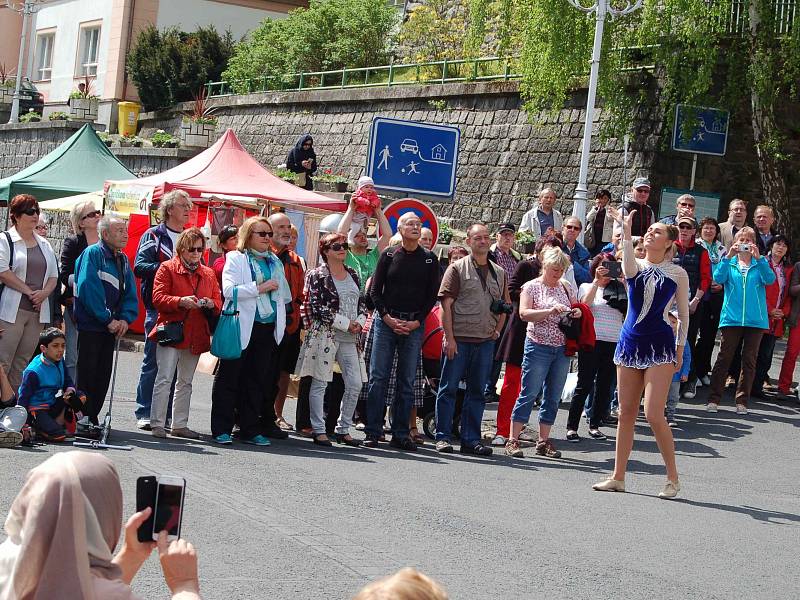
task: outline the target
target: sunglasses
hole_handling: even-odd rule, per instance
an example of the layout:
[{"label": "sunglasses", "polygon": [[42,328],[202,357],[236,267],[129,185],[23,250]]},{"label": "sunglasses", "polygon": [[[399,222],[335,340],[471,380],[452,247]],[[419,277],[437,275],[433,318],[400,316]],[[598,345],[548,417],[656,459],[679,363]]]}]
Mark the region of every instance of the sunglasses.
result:
[{"label": "sunglasses", "polygon": [[349,243],[345,242],[337,242],[330,245],[330,249],[334,251],[347,250],[349,249]]},{"label": "sunglasses", "polygon": [[638,193],[650,193],[650,189],[648,188],[640,188],[635,190]]},{"label": "sunglasses", "polygon": [[694,226],[687,224],[681,224],[677,227],[680,229],[689,230],[694,230],[695,228]]},{"label": "sunglasses", "polygon": [[193,253],[200,253],[204,252],[205,248],[206,247],[201,246],[199,247],[192,247],[187,249],[188,252]]},{"label": "sunglasses", "polygon": [[81,220],[86,220],[84,219],[98,217],[102,214],[100,210],[96,210],[86,214],[81,217]]},{"label": "sunglasses", "polygon": [[252,231],[253,236],[254,235],[258,235],[262,238],[270,237],[271,239],[273,236],[273,232],[269,231]]},{"label": "sunglasses", "polygon": [[568,230],[573,230],[580,231],[581,229],[581,227],[580,226],[570,225],[564,225],[563,227]]},{"label": "sunglasses", "polygon": [[37,207],[34,207],[23,210],[22,213],[28,216],[31,216],[40,214],[40,209]]}]

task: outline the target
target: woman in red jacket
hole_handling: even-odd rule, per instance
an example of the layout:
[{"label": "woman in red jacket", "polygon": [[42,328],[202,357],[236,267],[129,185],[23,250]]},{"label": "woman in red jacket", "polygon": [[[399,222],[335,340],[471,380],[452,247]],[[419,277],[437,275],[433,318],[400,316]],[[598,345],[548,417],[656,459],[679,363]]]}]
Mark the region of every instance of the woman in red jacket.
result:
[{"label": "woman in red jacket", "polygon": [[771,365],[776,340],[782,338],[784,331],[784,320],[791,312],[791,298],[789,292],[792,268],[789,258],[791,254],[790,242],[786,236],[779,234],[772,237],[768,245],[768,262],[776,276],[776,280],[770,285],[766,287],[767,310],[769,314],[769,328],[762,337],[756,361],[756,369],[750,395],[759,398],[763,398],[763,386],[767,382],[769,369]]},{"label": "woman in red jacket", "polygon": [[200,355],[210,349],[211,334],[207,317],[219,314],[221,307],[221,295],[214,271],[200,262],[205,248],[205,239],[201,230],[195,226],[182,232],[178,237],[173,258],[162,263],[156,274],[153,290],[153,304],[158,312],[157,321],[150,334],[151,338],[158,342],[156,358],[158,371],[154,387],[150,419],[153,437],[166,438],[164,426],[169,402],[170,388],[177,368],[177,374],[173,402],[171,434],[176,437],[199,439],[199,434],[187,428],[193,377]]}]

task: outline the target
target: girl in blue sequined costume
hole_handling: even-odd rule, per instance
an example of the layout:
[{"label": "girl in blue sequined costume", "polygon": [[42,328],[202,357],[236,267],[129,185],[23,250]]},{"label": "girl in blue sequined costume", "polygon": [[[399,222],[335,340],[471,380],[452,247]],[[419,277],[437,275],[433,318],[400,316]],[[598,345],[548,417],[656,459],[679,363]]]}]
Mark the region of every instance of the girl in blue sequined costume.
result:
[{"label": "girl in blue sequined costume", "polygon": [[[623,225],[623,270],[628,286],[628,311],[614,358],[617,368],[620,411],[616,443],[615,470],[610,478],[593,486],[598,491],[625,491],[624,481],[627,464],[633,445],[634,429],[640,403],[643,395],[645,412],[666,466],[667,481],[659,496],[666,498],[676,497],[680,487],[675,460],[674,441],[665,417],[665,407],[672,377],[681,366],[689,319],[688,296],[689,285],[686,271],[671,262],[673,243],[679,234],[676,227],[660,223],[651,224],[643,238],[646,259],[635,259],[631,237],[631,221],[634,211],[623,220],[618,210],[609,207],[608,214]],[[668,314],[672,305],[677,305],[678,319],[678,331],[676,336],[669,322]]]}]

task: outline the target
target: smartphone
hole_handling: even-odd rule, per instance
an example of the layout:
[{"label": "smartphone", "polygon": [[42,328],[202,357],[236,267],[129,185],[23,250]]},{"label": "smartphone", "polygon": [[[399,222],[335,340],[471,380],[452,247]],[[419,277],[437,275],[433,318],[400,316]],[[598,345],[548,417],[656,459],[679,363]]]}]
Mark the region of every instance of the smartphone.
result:
[{"label": "smartphone", "polygon": [[603,261],[602,266],[608,270],[608,278],[616,279],[622,276],[622,266],[620,262],[616,261]]},{"label": "smartphone", "polygon": [[[136,492],[136,511],[139,512],[148,507],[154,509],[157,490],[157,477],[153,475],[140,477],[137,479]],[[144,543],[152,541],[153,537],[154,521],[154,510],[147,520],[141,524],[136,534],[138,541]]]},{"label": "smartphone", "polygon": [[161,531],[166,530],[170,541],[180,538],[185,488],[185,478],[170,476],[159,476],[157,484],[152,535],[152,540],[158,540],[158,535]]}]

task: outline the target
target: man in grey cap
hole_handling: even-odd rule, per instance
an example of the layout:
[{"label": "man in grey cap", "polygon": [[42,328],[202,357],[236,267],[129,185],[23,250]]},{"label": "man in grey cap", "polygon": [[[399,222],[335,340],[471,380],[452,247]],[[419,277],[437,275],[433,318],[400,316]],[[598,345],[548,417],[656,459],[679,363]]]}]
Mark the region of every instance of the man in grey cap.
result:
[{"label": "man in grey cap", "polygon": [[[631,190],[631,196],[625,200],[623,204],[622,213],[623,217],[635,210],[636,214],[633,218],[631,234],[634,236],[643,236],[646,232],[651,224],[655,221],[655,216],[653,210],[647,204],[650,196],[651,186],[648,178],[644,177],[639,177],[634,180]],[[618,223],[615,227],[619,227]]]}]

